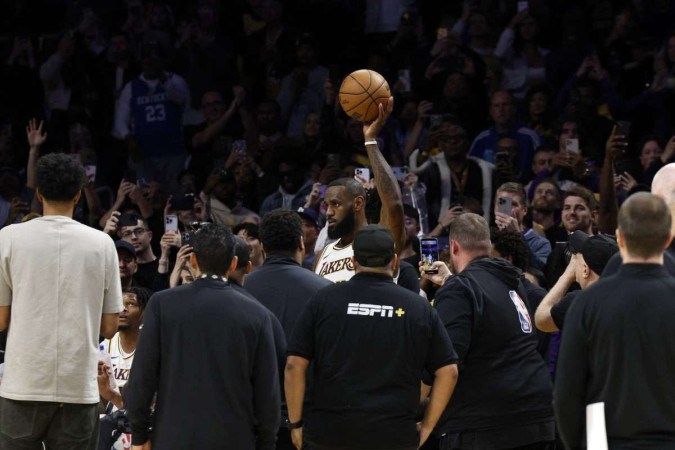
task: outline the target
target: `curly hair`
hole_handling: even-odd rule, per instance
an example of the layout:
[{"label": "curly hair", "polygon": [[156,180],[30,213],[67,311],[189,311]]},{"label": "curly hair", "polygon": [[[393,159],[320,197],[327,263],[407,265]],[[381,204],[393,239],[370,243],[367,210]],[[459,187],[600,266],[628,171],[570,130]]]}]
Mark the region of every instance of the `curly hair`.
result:
[{"label": "curly hair", "polygon": [[67,155],[60,153],[54,153],[43,156],[39,159],[36,169],[36,180],[37,188],[44,199],[51,201],[66,201],[73,200],[76,195],[80,192],[84,185],[85,179],[85,175],[82,167],[79,162],[74,160]]},{"label": "curly hair", "polygon": [[266,214],[263,218],[260,227],[260,238],[266,254],[283,253],[294,253],[299,247],[302,234],[302,221],[296,212],[284,209],[276,209]]},{"label": "curly hair", "polygon": [[513,265],[524,271],[528,269],[530,258],[530,251],[528,246],[522,237],[520,233],[492,228],[490,229],[491,239],[494,249],[504,258],[510,258]]},{"label": "curly hair", "polygon": [[225,275],[231,264],[234,252],[235,243],[233,234],[229,227],[218,224],[207,224],[194,233],[192,245],[200,270],[204,273],[214,275]]},{"label": "curly hair", "polygon": [[136,295],[136,300],[141,311],[144,311],[152,294],[150,290],[146,288],[138,286],[133,286],[123,289],[123,293],[128,293]]}]

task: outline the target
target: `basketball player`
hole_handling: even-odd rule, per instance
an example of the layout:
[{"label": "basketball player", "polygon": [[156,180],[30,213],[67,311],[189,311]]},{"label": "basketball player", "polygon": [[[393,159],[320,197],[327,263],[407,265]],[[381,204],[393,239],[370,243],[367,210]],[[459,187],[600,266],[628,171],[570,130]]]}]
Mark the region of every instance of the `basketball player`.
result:
[{"label": "basketball player", "polygon": [[[351,259],[353,255],[352,242],[356,231],[367,225],[365,210],[366,202],[365,190],[358,181],[352,178],[341,178],[328,185],[325,196],[328,238],[338,240],[324,247],[315,266],[316,273],[335,282],[348,281],[355,273]],[[379,104],[379,117],[371,123],[364,123],[363,130],[365,145],[373,172],[376,188],[381,200],[380,224],[388,228],[394,237],[397,254],[404,246],[405,238],[403,205],[400,188],[391,168],[378,148],[376,138],[393,110],[394,99],[390,97],[386,105]]]},{"label": "basketball player", "polygon": [[[111,339],[103,341],[104,349],[110,354],[112,363],[112,371],[117,385],[120,389],[126,384],[133,361],[143,316],[143,312],[151,294],[147,289],[140,287],[129,287],[123,291],[123,302],[124,310],[120,315],[118,331]],[[107,367],[102,367],[103,363],[99,362],[98,380],[99,384],[99,392],[104,400],[111,402],[118,409],[124,408],[124,402],[120,391],[112,391],[109,387],[107,376]]]}]

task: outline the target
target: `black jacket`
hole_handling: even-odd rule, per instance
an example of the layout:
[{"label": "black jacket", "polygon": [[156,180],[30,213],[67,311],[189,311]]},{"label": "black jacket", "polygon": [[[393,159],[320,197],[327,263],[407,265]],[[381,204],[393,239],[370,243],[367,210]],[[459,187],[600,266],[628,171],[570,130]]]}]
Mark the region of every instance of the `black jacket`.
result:
[{"label": "black jacket", "polygon": [[450,278],[436,294],[436,307],[460,359],[458,384],[437,428],[438,432],[458,433],[470,430],[491,429],[552,421],[552,384],[545,364],[537,349],[537,341],[533,323],[527,308],[527,298],[520,276],[520,271],[503,259],[477,258],[456,276]]},{"label": "black jacket", "polygon": [[296,321],[305,303],[309,301],[319,289],[334,284],[329,280],[321,277],[309,270],[304,268],[291,257],[282,255],[271,255],[265,260],[264,264],[246,276],[243,287],[249,292],[278,318],[289,340]]},{"label": "black jacket", "polygon": [[672,385],[675,375],[675,328],[672,321],[675,316],[675,279],[667,273],[664,267],[654,264],[623,264],[615,275],[601,279],[578,294],[567,315],[558,362],[555,391],[555,408],[561,437],[567,448],[576,449],[585,446],[584,429],[586,404],[604,402],[606,428],[610,449],[675,448],[675,396]]},{"label": "black jacket", "polygon": [[[127,388],[126,404],[133,434],[133,445],[143,444],[149,436],[148,427],[153,424],[152,439],[153,448],[182,450],[190,448],[209,449],[273,449],[280,418],[279,384],[271,318],[264,308],[235,291],[225,281],[205,278],[191,284],[153,294],[144,313],[144,319]],[[150,407],[157,392],[154,424],[150,422]]]}]

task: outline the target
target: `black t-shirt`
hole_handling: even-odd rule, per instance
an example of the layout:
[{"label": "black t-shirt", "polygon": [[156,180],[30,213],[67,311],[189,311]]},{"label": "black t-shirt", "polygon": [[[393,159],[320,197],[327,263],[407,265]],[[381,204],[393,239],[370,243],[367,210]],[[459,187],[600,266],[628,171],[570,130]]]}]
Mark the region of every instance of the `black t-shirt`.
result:
[{"label": "black t-shirt", "polygon": [[154,281],[157,274],[158,266],[158,259],[156,258],[155,260],[145,263],[138,263],[138,269],[136,273],[133,278],[140,286],[148,289],[153,290],[154,286]]},{"label": "black t-shirt", "polygon": [[289,341],[288,354],[302,357],[314,362],[314,410],[306,419],[305,433],[307,437],[317,444],[353,448],[397,448],[417,445],[419,439],[415,425],[420,393],[420,382],[423,370],[433,373],[441,367],[456,363],[457,356],[441,322],[433,308],[421,297],[394,284],[389,276],[362,272],[355,275],[350,281],[329,286],[317,292],[316,296],[306,304]]},{"label": "black t-shirt", "polygon": [[418,270],[409,263],[404,260],[401,260],[400,263],[399,275],[397,281],[398,285],[407,289],[414,293],[419,294],[420,288],[419,278],[418,274],[419,274]]},{"label": "black t-shirt", "polygon": [[566,315],[580,291],[581,290],[576,290],[567,293],[560,301],[551,308],[551,316],[555,324],[559,330],[562,330],[563,328]]}]

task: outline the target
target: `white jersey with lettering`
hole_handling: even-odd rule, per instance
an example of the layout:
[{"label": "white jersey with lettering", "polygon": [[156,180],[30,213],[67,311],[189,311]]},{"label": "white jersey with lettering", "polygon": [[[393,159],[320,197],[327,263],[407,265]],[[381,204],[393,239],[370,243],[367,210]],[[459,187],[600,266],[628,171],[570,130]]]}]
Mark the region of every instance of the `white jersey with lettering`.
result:
[{"label": "white jersey with lettering", "polygon": [[135,350],[129,353],[124,352],[121,345],[119,331],[109,340],[102,342],[105,344],[105,348],[111,356],[112,368],[117,387],[120,388],[125,385],[128,380],[130,370],[132,366]]},{"label": "white jersey with lettering", "polygon": [[347,281],[355,274],[353,263],[352,264],[353,251],[351,243],[344,247],[340,247],[340,240],[329,244],[324,248],[319,256],[315,269],[315,273],[336,283]]}]

